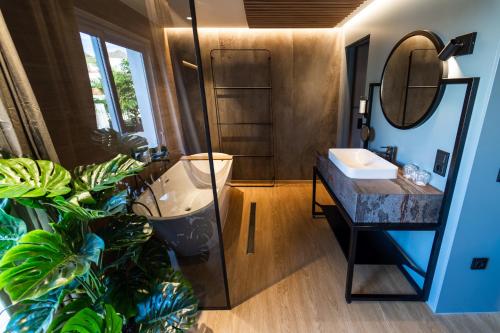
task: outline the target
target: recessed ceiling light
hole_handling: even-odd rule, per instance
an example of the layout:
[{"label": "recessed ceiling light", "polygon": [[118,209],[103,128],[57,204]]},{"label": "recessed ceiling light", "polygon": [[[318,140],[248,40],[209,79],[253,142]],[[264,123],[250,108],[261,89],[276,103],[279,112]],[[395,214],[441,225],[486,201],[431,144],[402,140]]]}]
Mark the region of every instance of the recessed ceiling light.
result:
[{"label": "recessed ceiling light", "polygon": [[189,16],[185,18],[188,20],[192,20],[192,18],[193,17]]}]

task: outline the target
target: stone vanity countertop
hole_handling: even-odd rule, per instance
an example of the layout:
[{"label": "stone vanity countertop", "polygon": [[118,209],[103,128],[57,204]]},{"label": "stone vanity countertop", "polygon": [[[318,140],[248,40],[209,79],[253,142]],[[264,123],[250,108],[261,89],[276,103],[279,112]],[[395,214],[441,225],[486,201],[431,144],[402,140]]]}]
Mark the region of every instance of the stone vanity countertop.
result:
[{"label": "stone vanity countertop", "polygon": [[318,156],[316,163],[318,169],[340,202],[351,218],[353,222],[362,223],[437,223],[444,193],[429,185],[425,186],[419,186],[403,177],[400,170],[397,179],[353,179],[348,177],[331,162],[327,156]]}]

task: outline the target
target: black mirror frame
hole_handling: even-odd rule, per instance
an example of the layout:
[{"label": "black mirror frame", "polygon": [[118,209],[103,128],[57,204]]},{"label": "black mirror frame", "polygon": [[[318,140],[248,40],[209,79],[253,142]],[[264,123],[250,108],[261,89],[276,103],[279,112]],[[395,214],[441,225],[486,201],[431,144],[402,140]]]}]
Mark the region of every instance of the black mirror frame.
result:
[{"label": "black mirror frame", "polygon": [[443,81],[447,76],[447,62],[441,61],[440,72],[440,79],[438,83],[438,87],[430,106],[423,116],[411,125],[401,126],[393,122],[386,114],[382,100],[383,82],[387,65],[393,54],[401,44],[409,38],[415,36],[424,36],[430,40],[436,48],[437,54],[444,48],[444,44],[437,34],[427,30],[416,30],[406,35],[395,44],[386,60],[383,69],[380,82],[381,86],[379,92],[380,103],[384,117],[393,127],[404,130],[419,127],[433,115],[439,104],[444,94],[445,88]]}]

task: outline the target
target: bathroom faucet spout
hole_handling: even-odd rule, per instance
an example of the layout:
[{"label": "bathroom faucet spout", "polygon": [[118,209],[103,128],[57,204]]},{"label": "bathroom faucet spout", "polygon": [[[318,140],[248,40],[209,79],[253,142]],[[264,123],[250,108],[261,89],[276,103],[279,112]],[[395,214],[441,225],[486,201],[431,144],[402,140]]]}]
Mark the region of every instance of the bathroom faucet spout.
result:
[{"label": "bathroom faucet spout", "polygon": [[397,159],[397,147],[395,146],[383,146],[382,149],[386,149],[383,151],[373,151],[376,153],[380,156],[392,163],[395,163]]}]

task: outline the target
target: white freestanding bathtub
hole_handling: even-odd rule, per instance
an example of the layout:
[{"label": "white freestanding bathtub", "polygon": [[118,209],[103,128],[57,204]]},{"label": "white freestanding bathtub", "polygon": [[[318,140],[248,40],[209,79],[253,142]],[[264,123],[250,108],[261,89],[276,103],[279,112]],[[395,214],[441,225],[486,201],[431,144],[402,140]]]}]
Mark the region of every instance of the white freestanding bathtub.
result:
[{"label": "white freestanding bathtub", "polygon": [[[135,214],[146,216],[151,221],[156,234],[168,243],[177,254],[183,256],[195,256],[204,252],[218,241],[217,227],[209,164],[208,160],[180,160],[163,174],[160,178],[151,185],[151,190],[147,190],[141,195],[133,206]],[[218,160],[214,159],[214,168],[217,187],[217,194],[222,228],[226,222],[230,203],[230,184],[232,173],[232,159]],[[229,154],[213,153],[214,158],[232,158]],[[190,156],[207,157],[206,152]]]}]

